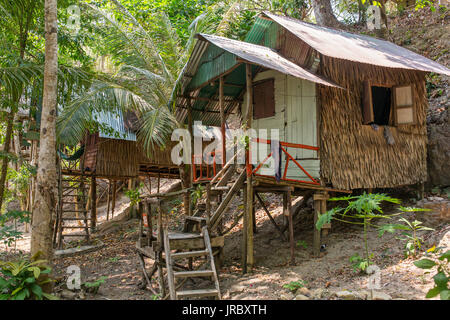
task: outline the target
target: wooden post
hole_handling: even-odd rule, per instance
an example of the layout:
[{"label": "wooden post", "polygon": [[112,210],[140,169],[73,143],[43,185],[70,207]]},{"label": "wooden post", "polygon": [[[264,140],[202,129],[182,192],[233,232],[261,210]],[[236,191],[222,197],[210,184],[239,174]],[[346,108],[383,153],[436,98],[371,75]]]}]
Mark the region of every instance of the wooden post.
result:
[{"label": "wooden post", "polygon": [[210,183],[206,183],[206,220],[208,226],[210,222],[211,212],[211,185]]},{"label": "wooden post", "polygon": [[149,247],[151,246],[152,242],[153,233],[152,216],[152,207],[150,201],[148,201],[147,204],[147,226],[148,224],[147,231],[147,243]]},{"label": "wooden post", "polygon": [[289,223],[289,227],[290,247],[290,252],[291,256],[290,265],[295,265],[295,247],[294,238],[293,217],[292,207],[291,196],[291,190],[288,190],[286,193],[287,211]]},{"label": "wooden post", "polygon": [[112,197],[111,214],[111,220],[114,217],[114,213],[116,201],[116,186],[117,188],[116,180],[113,180],[112,193]]},{"label": "wooden post", "polygon": [[156,259],[155,259],[158,266],[158,280],[160,288],[160,291],[161,297],[165,297],[166,293],[164,282],[163,270],[162,261],[163,239],[164,239],[163,233],[162,218],[162,209],[161,200],[158,200],[158,216],[157,229],[158,227],[157,236],[157,241],[159,245],[158,251],[157,251],[156,255]]},{"label": "wooden post", "polygon": [[246,186],[244,186],[243,191],[243,204],[244,210],[243,219],[243,223],[242,244],[241,248],[242,262],[241,260],[242,267],[242,271],[244,274],[247,273],[247,233],[248,219],[248,215],[246,214],[247,210],[246,208],[247,204],[247,190]]},{"label": "wooden post", "polygon": [[138,238],[139,247],[142,247],[142,240],[144,229],[144,220],[143,213],[144,211],[142,202],[140,202],[138,206],[139,224],[139,240]]},{"label": "wooden post", "polygon": [[158,168],[158,172],[157,187],[157,193],[160,193],[160,171]]},{"label": "wooden post", "polygon": [[222,166],[225,166],[226,162],[226,119],[225,115],[224,94],[224,78],[220,76],[219,83],[219,100],[220,112],[221,122],[222,146]]},{"label": "wooden post", "polygon": [[107,221],[109,221],[110,204],[110,200],[111,186],[111,181],[109,178],[108,182],[108,186],[107,201]]},{"label": "wooden post", "polygon": [[[253,192],[252,173],[252,169],[250,153],[250,145],[246,152],[247,154],[247,197],[247,201],[246,212],[248,216],[247,223],[247,267],[251,270],[254,264],[253,239],[253,201],[254,197]],[[251,129],[252,125],[253,110],[252,73],[252,67],[250,64],[246,64],[246,89],[247,111],[247,122],[246,129]]]},{"label": "wooden post", "polygon": [[328,199],[329,195],[326,193],[315,193],[313,197],[314,203],[314,229],[313,250],[314,256],[318,257],[320,255],[321,235],[321,231],[317,230],[316,225],[317,220],[318,220],[319,213],[324,213],[326,209],[326,200]]},{"label": "wooden post", "polygon": [[91,177],[91,226],[92,230],[95,230],[97,222],[97,210],[96,201],[97,193],[96,182],[96,178],[93,174]]},{"label": "wooden post", "polygon": [[[192,109],[192,105],[190,100],[188,98],[188,129],[190,137],[190,151],[191,153],[190,162],[188,166],[187,175],[187,187],[193,187],[192,181],[193,173],[193,166],[192,161],[193,163],[194,143],[193,124]],[[188,216],[192,216],[194,211],[193,204],[191,200],[191,196],[189,192],[187,195],[188,205],[189,203],[188,212]]]}]

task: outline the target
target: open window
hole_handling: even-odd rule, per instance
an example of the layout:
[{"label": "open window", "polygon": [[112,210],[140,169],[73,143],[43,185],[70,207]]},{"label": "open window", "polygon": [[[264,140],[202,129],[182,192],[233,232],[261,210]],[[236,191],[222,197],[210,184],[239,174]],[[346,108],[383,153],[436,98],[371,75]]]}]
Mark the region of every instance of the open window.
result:
[{"label": "open window", "polygon": [[362,108],[363,116],[363,124],[369,124],[386,125],[411,124],[415,123],[415,116],[412,89],[412,85],[394,87],[377,85],[373,85],[368,81],[364,81],[363,104]]},{"label": "open window", "polygon": [[253,119],[258,119],[265,118],[275,116],[274,84],[274,79],[267,79],[269,80],[264,80],[253,85]]}]

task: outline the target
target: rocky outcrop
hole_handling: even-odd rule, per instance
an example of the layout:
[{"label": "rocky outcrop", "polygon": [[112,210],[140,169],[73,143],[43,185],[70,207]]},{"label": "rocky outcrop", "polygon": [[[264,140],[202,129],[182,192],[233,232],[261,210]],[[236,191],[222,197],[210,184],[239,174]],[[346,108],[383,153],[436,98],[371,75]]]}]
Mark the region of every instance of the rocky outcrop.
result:
[{"label": "rocky outcrop", "polygon": [[450,186],[450,114],[447,107],[444,109],[436,109],[430,112],[427,118],[428,132],[428,173],[429,177],[428,181],[431,186]]}]

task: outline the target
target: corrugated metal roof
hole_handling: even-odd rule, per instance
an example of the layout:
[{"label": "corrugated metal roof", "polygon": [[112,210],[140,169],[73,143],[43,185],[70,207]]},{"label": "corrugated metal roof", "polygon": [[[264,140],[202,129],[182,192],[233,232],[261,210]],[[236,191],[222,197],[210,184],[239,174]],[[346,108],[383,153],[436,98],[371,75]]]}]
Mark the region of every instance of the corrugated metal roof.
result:
[{"label": "corrugated metal roof", "polygon": [[176,104],[178,108],[177,117],[179,121],[186,121],[189,99],[185,97],[190,95],[193,112],[193,119],[202,121],[204,125],[215,126],[220,126],[220,111],[218,96],[219,87],[217,77],[229,70],[234,70],[226,75],[224,92],[225,112],[228,113],[239,104],[239,99],[245,91],[245,67],[241,62],[250,62],[254,73],[259,66],[279,71],[285,74],[330,86],[338,86],[333,83],[315,75],[286,59],[270,48],[254,44],[211,35],[199,34],[197,42],[188,62],[183,71],[180,82],[183,95],[176,98]]},{"label": "corrugated metal roof", "polygon": [[[390,42],[367,36],[359,35],[323,27],[301,21],[293,18],[280,16],[265,11],[262,15],[271,19],[282,26],[305,42],[323,55],[346,60],[380,66],[394,68],[408,69],[439,73],[440,74],[450,75],[450,70],[436,62]],[[254,33],[254,35],[249,35],[250,38],[258,36],[262,32],[259,20],[266,20],[258,18],[254,28],[250,33]],[[265,21],[263,25],[268,25]]]},{"label": "corrugated metal roof", "polygon": [[105,125],[108,129],[112,129],[114,132],[107,131],[100,128],[99,137],[104,138],[123,140],[132,141],[136,141],[136,134],[126,129],[124,123],[123,113],[119,109],[116,113],[104,111],[94,112],[93,116],[96,121],[100,124]]},{"label": "corrugated metal roof", "polygon": [[231,53],[242,59],[251,63],[289,75],[327,86],[337,87],[337,85],[304,69],[296,64],[283,57],[271,48],[259,45],[212,35],[200,34],[199,37],[230,53]]}]

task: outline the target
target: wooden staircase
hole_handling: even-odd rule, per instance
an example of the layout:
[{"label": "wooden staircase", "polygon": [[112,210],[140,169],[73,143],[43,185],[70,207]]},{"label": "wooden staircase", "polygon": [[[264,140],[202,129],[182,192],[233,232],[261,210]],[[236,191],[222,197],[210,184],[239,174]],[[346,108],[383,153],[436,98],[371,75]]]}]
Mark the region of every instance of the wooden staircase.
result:
[{"label": "wooden staircase", "polygon": [[[170,240],[178,240],[176,236],[164,231],[164,246],[167,271],[170,297],[173,300],[188,298],[192,298],[213,297],[219,299],[221,298],[220,290],[217,272],[215,264],[209,235],[207,226],[204,224],[198,237],[203,238],[205,249],[203,250],[187,251],[171,253]],[[176,281],[181,279],[198,278],[196,277],[209,278],[214,282],[214,288],[206,288],[191,290],[177,290]],[[173,272],[173,268],[175,261],[180,260],[197,258],[199,261],[202,257],[206,257],[208,267],[204,270],[194,270]],[[201,220],[197,220],[201,224]]]},{"label": "wooden staircase", "polygon": [[[89,225],[90,218],[88,214],[87,205],[87,201],[88,195],[86,191],[86,186],[89,185],[88,179],[84,176],[77,176],[61,175],[59,183],[59,202],[58,213],[56,221],[58,237],[57,238],[57,247],[62,250],[65,237],[85,238],[86,242],[90,240]],[[79,230],[82,232],[70,233],[65,233],[66,230]]]}]

